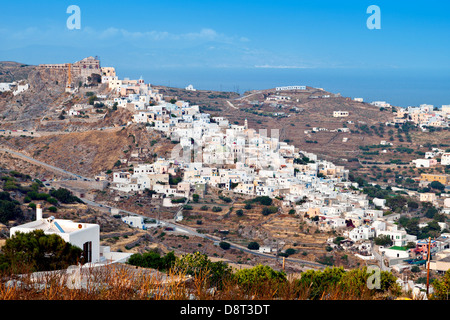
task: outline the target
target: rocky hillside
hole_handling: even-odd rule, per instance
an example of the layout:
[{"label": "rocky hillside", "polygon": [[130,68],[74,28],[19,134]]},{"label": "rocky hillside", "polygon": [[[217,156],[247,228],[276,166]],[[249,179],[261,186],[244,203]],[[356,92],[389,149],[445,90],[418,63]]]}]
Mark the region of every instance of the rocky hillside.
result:
[{"label": "rocky hillside", "polygon": [[0,61],[0,82],[11,82],[15,81],[24,80],[28,78],[29,73],[37,67],[29,65],[16,62],[6,61]]},{"label": "rocky hillside", "polygon": [[0,136],[0,144],[5,147],[19,150],[34,158],[72,172],[93,177],[103,171],[112,170],[119,159],[126,159],[130,161],[154,161],[155,155],[168,157],[173,146],[172,142],[155,131],[147,132],[143,125],[132,125],[128,127],[118,127],[106,130],[93,130],[82,132],[74,132],[63,134],[48,135],[41,137],[6,137]]}]

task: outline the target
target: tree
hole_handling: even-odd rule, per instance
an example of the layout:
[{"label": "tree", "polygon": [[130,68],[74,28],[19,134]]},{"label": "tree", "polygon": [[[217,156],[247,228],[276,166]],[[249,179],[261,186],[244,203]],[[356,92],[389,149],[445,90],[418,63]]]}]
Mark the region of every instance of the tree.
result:
[{"label": "tree", "polygon": [[277,286],[287,281],[285,273],[281,271],[277,271],[266,265],[258,265],[252,268],[238,270],[234,275],[234,277],[240,287],[244,289],[245,292],[251,292],[253,295],[256,292],[261,293],[265,292],[267,288],[271,288],[272,290],[276,291]]},{"label": "tree", "polygon": [[428,218],[433,219],[436,214],[438,214],[438,212],[437,207],[436,209],[433,205],[429,205],[424,208],[426,208],[425,211],[425,216]]},{"label": "tree", "polygon": [[435,189],[441,191],[441,192],[444,191],[445,187],[445,185],[444,185],[438,181],[433,181],[428,185],[433,189]]},{"label": "tree", "polygon": [[308,298],[315,300],[320,298],[323,294],[325,292],[334,288],[341,279],[343,274],[346,273],[342,267],[336,268],[332,268],[326,267],[323,271],[319,270],[310,270],[301,273],[300,279],[295,281],[296,287],[300,290],[307,290],[308,294]]},{"label": "tree", "polygon": [[405,228],[407,232],[407,233],[412,235],[417,236],[420,234],[419,219],[417,218],[412,218],[406,223]]},{"label": "tree", "polygon": [[173,271],[184,273],[193,276],[205,276],[209,280],[209,284],[213,286],[217,286],[220,288],[225,280],[231,277],[232,273],[231,268],[227,264],[222,261],[212,262],[209,259],[206,254],[202,254],[198,252],[191,254],[187,254],[177,258],[173,266]]},{"label": "tree", "polygon": [[447,270],[443,277],[439,279],[434,279],[432,283],[431,283],[434,289],[433,296],[433,298],[440,300],[449,300],[450,277],[450,269],[448,270]]},{"label": "tree", "polygon": [[417,202],[411,200],[407,202],[407,205],[409,209],[418,209],[419,205]]},{"label": "tree", "polygon": [[258,202],[263,205],[270,206],[272,203],[272,199],[270,197],[266,196],[260,196],[250,200],[253,202]]},{"label": "tree", "polygon": [[130,256],[127,262],[128,264],[141,267],[147,268],[151,268],[163,271],[168,270],[173,266],[176,259],[173,251],[167,253],[165,256],[161,257],[160,254],[154,251],[150,251],[152,252],[148,252],[141,254],[137,253]]},{"label": "tree", "polygon": [[291,255],[295,254],[297,252],[296,250],[292,248],[287,248],[285,252],[288,256]]},{"label": "tree", "polygon": [[421,271],[420,267],[415,265],[411,267],[411,272],[412,272],[416,273]]},{"label": "tree", "polygon": [[243,216],[243,210],[242,209],[238,209],[236,212],[236,215],[239,217]]},{"label": "tree", "polygon": [[81,261],[82,250],[79,248],[63,240],[59,235],[55,234],[46,235],[43,230],[35,230],[28,233],[18,232],[10,238],[6,240],[5,244],[2,248],[2,252],[0,256],[0,268],[4,270],[8,269],[14,272],[19,272],[21,267],[26,266],[30,267],[32,271],[45,271],[65,269],[71,265],[75,265]]},{"label": "tree", "polygon": [[0,222],[4,224],[5,224],[10,220],[15,220],[20,219],[23,217],[23,213],[18,202],[12,200],[7,192],[2,192],[3,196],[1,197],[0,204]]},{"label": "tree", "polygon": [[265,216],[278,212],[278,207],[274,206],[270,206],[268,207],[264,207],[262,210],[262,214]]},{"label": "tree", "polygon": [[388,235],[381,235],[379,236],[374,238],[374,241],[376,245],[389,246],[391,246],[393,243],[391,239]]},{"label": "tree", "polygon": [[223,242],[223,241],[219,243],[219,245],[222,249],[227,250],[230,248],[230,244],[227,242]]},{"label": "tree", "polygon": [[259,245],[257,242],[250,242],[247,247],[248,249],[253,250],[258,250],[260,246]]},{"label": "tree", "polygon": [[400,288],[396,282],[396,278],[390,272],[384,271],[380,271],[380,289],[370,290],[367,285],[371,274],[366,267],[359,269],[353,269],[349,271],[345,271],[342,267],[328,267],[323,270],[309,270],[301,273],[300,279],[295,281],[298,291],[307,291],[309,299],[316,300],[326,296],[327,293],[332,294],[337,292],[356,297],[363,298],[368,295],[370,296],[382,293],[391,293],[397,296],[400,292]]},{"label": "tree", "polygon": [[50,191],[50,195],[55,198],[62,203],[67,204],[78,202],[80,203],[82,202],[78,197],[74,196],[70,190],[63,188],[59,188],[58,190],[54,190],[54,189]]},{"label": "tree", "polygon": [[403,209],[403,208],[407,203],[407,199],[400,195],[399,195],[386,199],[386,206],[390,207],[393,210],[391,211],[396,211],[396,209]]},{"label": "tree", "polygon": [[200,196],[197,194],[193,194],[193,202],[198,203]]},{"label": "tree", "polygon": [[89,104],[90,105],[94,105],[94,103],[97,99],[98,100],[97,96],[93,95],[91,96],[90,96],[88,100]]}]

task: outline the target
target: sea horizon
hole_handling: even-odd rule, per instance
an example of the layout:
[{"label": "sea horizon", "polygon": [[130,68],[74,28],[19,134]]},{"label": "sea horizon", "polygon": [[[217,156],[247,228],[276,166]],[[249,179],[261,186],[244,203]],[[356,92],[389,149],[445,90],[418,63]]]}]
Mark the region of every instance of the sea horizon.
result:
[{"label": "sea horizon", "polygon": [[136,69],[116,67],[119,78],[137,78],[143,77],[146,83],[163,86],[182,88],[192,84],[195,89],[201,90],[224,91],[243,93],[252,90],[261,90],[290,85],[304,85],[323,89],[329,92],[352,98],[363,98],[365,102],[384,101],[398,107],[418,106],[422,104],[431,104],[438,108],[444,105],[450,104],[450,73],[446,70],[414,69],[389,68],[383,69],[329,68],[291,68],[287,67],[271,68],[259,67],[237,68],[207,68],[203,67],[165,68],[144,68]]}]

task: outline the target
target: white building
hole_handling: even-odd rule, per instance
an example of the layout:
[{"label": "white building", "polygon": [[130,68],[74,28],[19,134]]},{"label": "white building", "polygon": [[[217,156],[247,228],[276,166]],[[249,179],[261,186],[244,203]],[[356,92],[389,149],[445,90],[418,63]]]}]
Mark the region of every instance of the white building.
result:
[{"label": "white building", "polygon": [[353,241],[355,242],[360,241],[367,240],[374,237],[375,235],[375,227],[363,225],[353,229],[348,233],[348,237]]},{"label": "white building", "polygon": [[11,91],[13,86],[16,84],[14,83],[0,83],[0,92],[2,92]]},{"label": "white building", "polygon": [[196,91],[196,90],[191,83],[190,86],[189,84],[186,88],[185,86],[185,90],[192,91]]},{"label": "white building", "polygon": [[390,237],[393,243],[393,246],[397,246],[401,247],[406,246],[407,242],[408,242],[413,239],[408,237],[407,236],[407,232],[403,230],[398,230],[392,229],[390,230],[378,231],[376,236],[385,235]]},{"label": "white building", "polygon": [[144,230],[146,229],[144,222],[144,218],[140,216],[125,216],[127,217],[122,217],[122,221],[132,227]]},{"label": "white building", "polygon": [[442,153],[441,160],[441,165],[450,165],[450,153],[444,153],[443,155]]},{"label": "white building", "polygon": [[54,217],[44,218],[42,216],[42,209],[38,203],[36,211],[36,220],[25,224],[13,227],[10,230],[10,237],[14,236],[17,232],[28,233],[37,230],[43,230],[46,235],[54,234],[58,235],[65,241],[83,250],[83,255],[86,263],[98,263],[113,262],[125,262],[132,253],[122,253],[110,252],[110,248],[107,246],[100,246],[100,226],[97,224],[75,222],[70,220],[60,219],[55,219]]},{"label": "white building", "polygon": [[373,200],[373,204],[376,206],[383,208],[387,207],[386,206],[386,199],[384,199],[374,198]]},{"label": "white building", "polygon": [[27,90],[29,89],[29,84],[19,85],[21,84],[17,85],[16,90],[13,91],[13,95],[16,96],[18,94],[22,93]]},{"label": "white building", "polygon": [[285,86],[281,87],[276,87],[276,91],[294,90],[306,90],[306,86]]},{"label": "white building", "polygon": [[349,116],[349,112],[347,111],[333,111],[333,117],[347,117]]},{"label": "white building", "polygon": [[385,101],[375,101],[371,103],[373,105],[377,107],[381,107],[385,108],[387,107],[391,107],[391,105]]}]

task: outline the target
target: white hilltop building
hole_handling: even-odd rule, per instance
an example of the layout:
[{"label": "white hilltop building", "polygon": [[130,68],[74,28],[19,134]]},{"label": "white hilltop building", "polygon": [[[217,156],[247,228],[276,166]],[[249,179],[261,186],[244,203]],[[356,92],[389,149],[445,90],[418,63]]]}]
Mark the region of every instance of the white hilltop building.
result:
[{"label": "white hilltop building", "polygon": [[41,206],[38,203],[36,211],[36,220],[10,228],[10,237],[14,236],[17,232],[28,233],[37,230],[43,230],[46,235],[55,234],[59,236],[67,242],[83,250],[83,256],[86,262],[95,265],[102,265],[127,261],[131,253],[111,252],[109,246],[100,246],[100,226],[96,224],[76,222],[64,219],[56,219],[53,217],[43,218]]},{"label": "white hilltop building", "polygon": [[185,90],[192,91],[196,91],[196,89],[192,86],[194,85],[190,84],[186,87],[185,86]]}]

